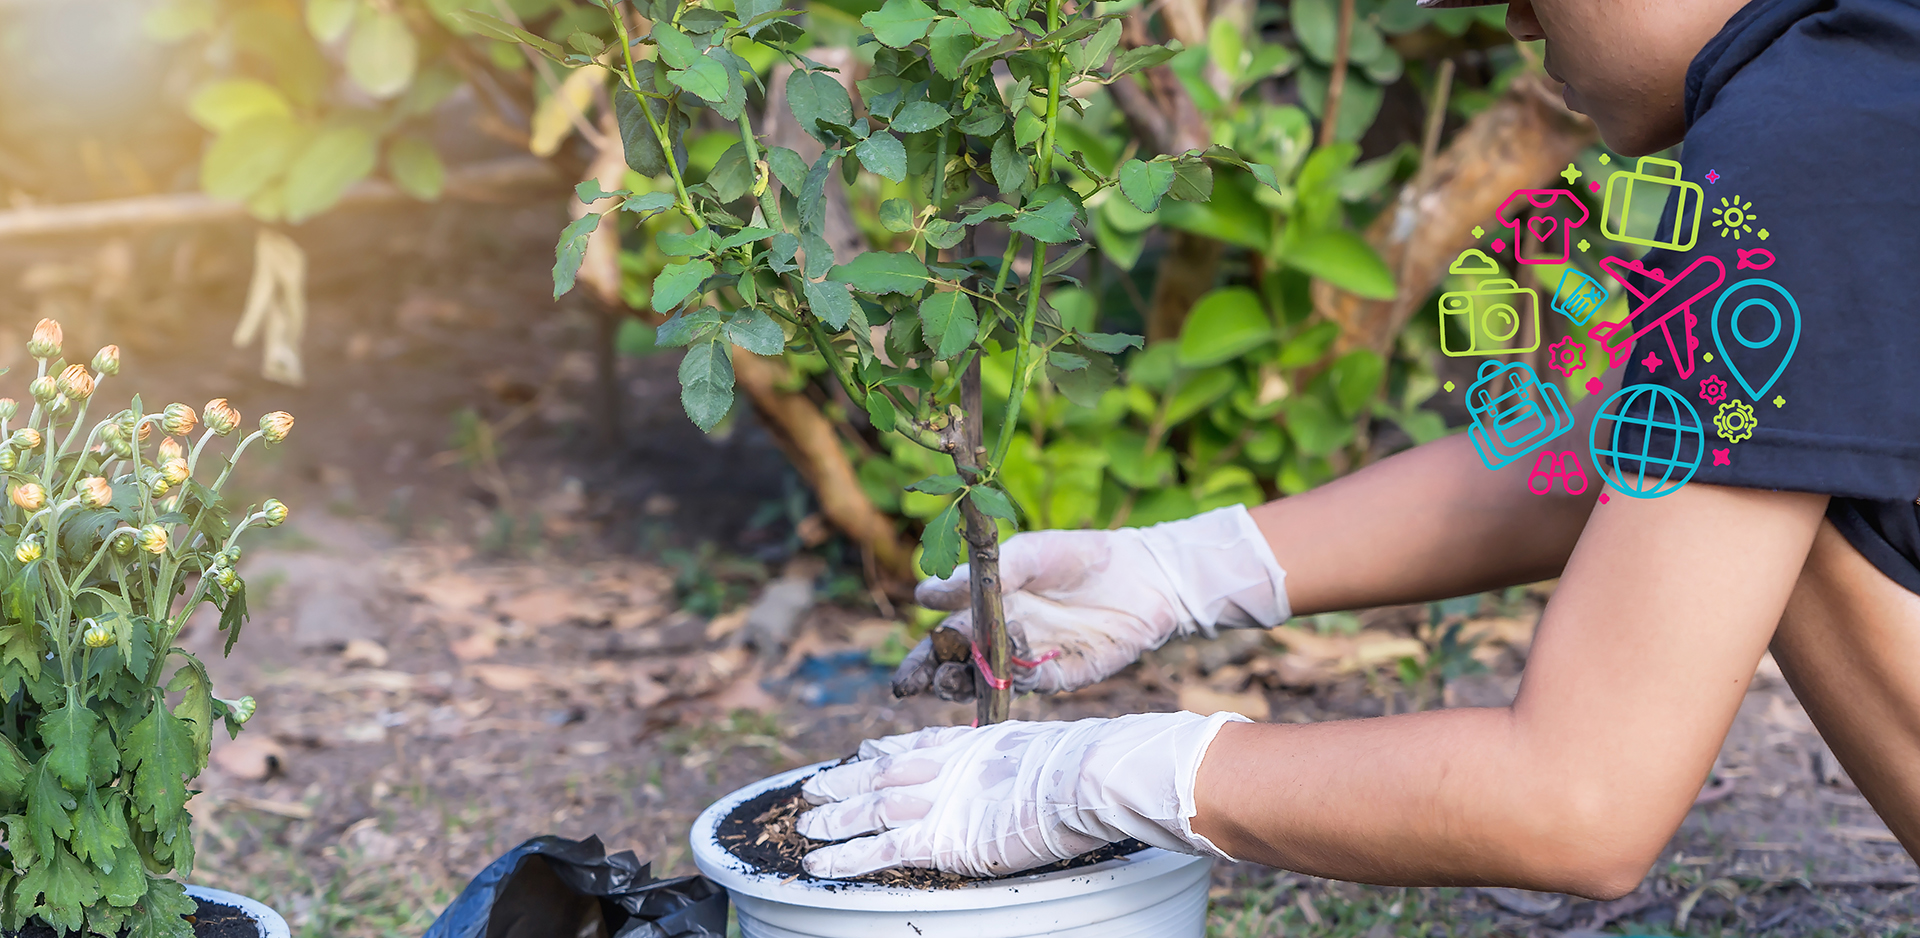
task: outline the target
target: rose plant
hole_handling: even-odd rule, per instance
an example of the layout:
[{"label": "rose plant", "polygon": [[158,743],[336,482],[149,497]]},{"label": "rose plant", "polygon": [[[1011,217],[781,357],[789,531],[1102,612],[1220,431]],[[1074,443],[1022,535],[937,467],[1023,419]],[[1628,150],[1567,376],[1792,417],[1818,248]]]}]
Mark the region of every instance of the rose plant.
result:
[{"label": "rose plant", "polygon": [[0,926],[15,932],[36,918],[58,931],[157,938],[193,934],[184,918],[197,907],[174,876],[189,875],[193,862],[187,784],[205,768],[217,723],[235,735],[255,710],[252,698],[218,699],[202,661],[173,643],[201,603],[216,605],[229,652],[247,616],[244,585],[236,571],[242,532],[285,522],[288,508],[273,498],[233,518],[219,496],[240,454],[256,441],[276,443],[286,438],[294,418],[283,412],[269,414],[225,456],[211,482],[214,439],[235,436],[242,416],[222,398],[198,411],[179,403],[149,414],[136,394],[129,407],[89,426],[86,418],[103,381],[119,372],[119,350],[106,345],[85,365],[63,361],[60,325],[43,319],[27,347],[38,367],[25,420],[16,401],[0,398],[0,468],[8,497],[0,510],[0,830]]}]

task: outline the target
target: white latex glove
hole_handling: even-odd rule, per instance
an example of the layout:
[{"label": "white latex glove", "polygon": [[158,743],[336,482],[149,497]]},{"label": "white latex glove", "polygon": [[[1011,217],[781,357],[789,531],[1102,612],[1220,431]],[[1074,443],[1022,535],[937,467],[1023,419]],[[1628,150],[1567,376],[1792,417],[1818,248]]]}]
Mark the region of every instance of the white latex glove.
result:
[{"label": "white latex glove", "polygon": [[862,744],[859,761],[822,771],[803,784],[803,796],[817,807],[799,817],[798,831],[810,839],[832,841],[859,838],[815,850],[803,859],[808,873],[823,878],[842,878],[894,867],[930,868],[977,877],[999,876],[1066,860],[1128,836],[1168,850],[1232,859],[1190,827],[1195,810],[1194,783],[1201,760],[1221,725],[1248,719],[1226,711],[1207,717],[1182,711],[1064,722],[1008,722],[979,728],[939,727]]},{"label": "white latex glove", "polygon": [[[1104,680],[1176,635],[1215,634],[1218,628],[1276,626],[1291,617],[1282,569],[1245,507],[1237,505],[1145,528],[1104,531],[1044,531],[1015,535],[1002,546],[1000,564],[1004,609],[1015,659],[1011,680],[1015,691],[1052,693],[1080,688]],[[971,700],[973,682],[964,674],[936,680],[939,668],[967,669],[967,664],[937,662],[929,641],[923,640],[905,658],[893,678],[894,693],[902,698],[933,688],[946,699]],[[916,601],[930,608],[955,611],[943,624],[973,637],[969,568],[962,564],[949,579],[927,579],[917,586]]]}]

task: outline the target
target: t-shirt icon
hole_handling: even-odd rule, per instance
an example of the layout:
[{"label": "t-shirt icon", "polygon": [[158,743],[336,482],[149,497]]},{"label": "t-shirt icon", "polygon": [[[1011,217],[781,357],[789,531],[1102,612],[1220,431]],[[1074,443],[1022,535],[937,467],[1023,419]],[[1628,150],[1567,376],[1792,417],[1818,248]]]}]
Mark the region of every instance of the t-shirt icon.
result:
[{"label": "t-shirt icon", "polygon": [[1573,230],[1588,221],[1589,210],[1570,190],[1535,190],[1521,189],[1515,191],[1498,209],[1497,217],[1502,225],[1513,230],[1514,259],[1521,264],[1564,264],[1570,261]]}]

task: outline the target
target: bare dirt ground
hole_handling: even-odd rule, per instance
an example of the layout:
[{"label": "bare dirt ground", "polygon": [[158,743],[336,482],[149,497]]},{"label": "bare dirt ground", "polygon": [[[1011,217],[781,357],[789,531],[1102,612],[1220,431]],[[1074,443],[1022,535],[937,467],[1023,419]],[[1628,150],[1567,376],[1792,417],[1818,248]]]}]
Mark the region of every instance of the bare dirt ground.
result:
[{"label": "bare dirt ground", "polygon": [[[285,407],[301,421],[285,448],[248,468],[245,492],[281,496],[296,519],[250,550],[245,565],[256,615],[231,659],[220,659],[210,622],[190,631],[188,645],[208,659],[223,696],[256,695],[260,711],[240,741],[220,741],[193,805],[201,841],[197,881],[253,893],[284,911],[302,936],[417,936],[474,871],[527,836],[598,834],[613,849],[634,848],[663,876],[692,872],[685,839],[691,819],[715,797],[772,772],[846,754],[864,737],[971,719],[968,707],[892,699],[865,654],[905,633],[871,605],[830,542],[812,549],[810,509],[772,445],[746,419],[719,438],[698,435],[679,414],[669,357],[624,361],[621,443],[597,445],[591,408],[593,315],[545,296],[557,206],[446,207],[327,218],[294,233],[311,254],[314,281],[304,389],[264,383],[256,350],[229,346],[248,271],[250,235],[244,227],[149,236],[114,245],[91,241],[0,248],[0,364],[21,365],[20,343],[39,314],[62,314],[76,346],[111,339],[125,345],[128,369],[108,398],[139,385],[153,401],[228,396],[248,415]],[[1407,890],[1332,883],[1245,865],[1217,868],[1210,934],[1238,938],[1269,935],[1906,934],[1920,917],[1918,869],[1838,769],[1783,683],[1763,665],[1723,751],[1713,786],[1637,893],[1611,904],[1503,890]],[[1221,706],[1297,723],[1399,712],[1431,696],[1394,678],[1397,659],[1423,649],[1406,628],[1423,610],[1382,610],[1345,620],[1168,648],[1104,685],[1058,699],[1018,701],[1015,716],[1034,719]],[[1545,589],[1494,597],[1463,611],[1488,673],[1455,681],[1439,704],[1496,705],[1510,699]],[[131,259],[120,281],[101,282],[111,255]]]}]

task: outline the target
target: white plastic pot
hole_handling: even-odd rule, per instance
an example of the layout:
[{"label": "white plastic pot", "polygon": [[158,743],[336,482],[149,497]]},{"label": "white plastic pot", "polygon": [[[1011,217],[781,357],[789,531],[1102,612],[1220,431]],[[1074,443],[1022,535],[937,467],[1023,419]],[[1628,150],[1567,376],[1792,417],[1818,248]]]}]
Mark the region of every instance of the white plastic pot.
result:
[{"label": "white plastic pot", "polygon": [[813,881],[758,870],[729,852],[717,839],[718,825],[738,805],[766,791],[786,787],[831,763],[821,763],[767,778],[727,795],[706,809],[694,823],[691,839],[694,859],[701,872],[730,892],[744,938],[1141,938],[1204,938],[1211,860],[1152,848],[1125,857],[1071,870],[999,880],[952,889],[909,889],[868,884]]},{"label": "white plastic pot", "polygon": [[188,884],[185,888],[189,896],[212,903],[236,908],[253,919],[258,926],[260,938],[290,938],[289,926],[280,914],[260,902],[236,893]]}]

